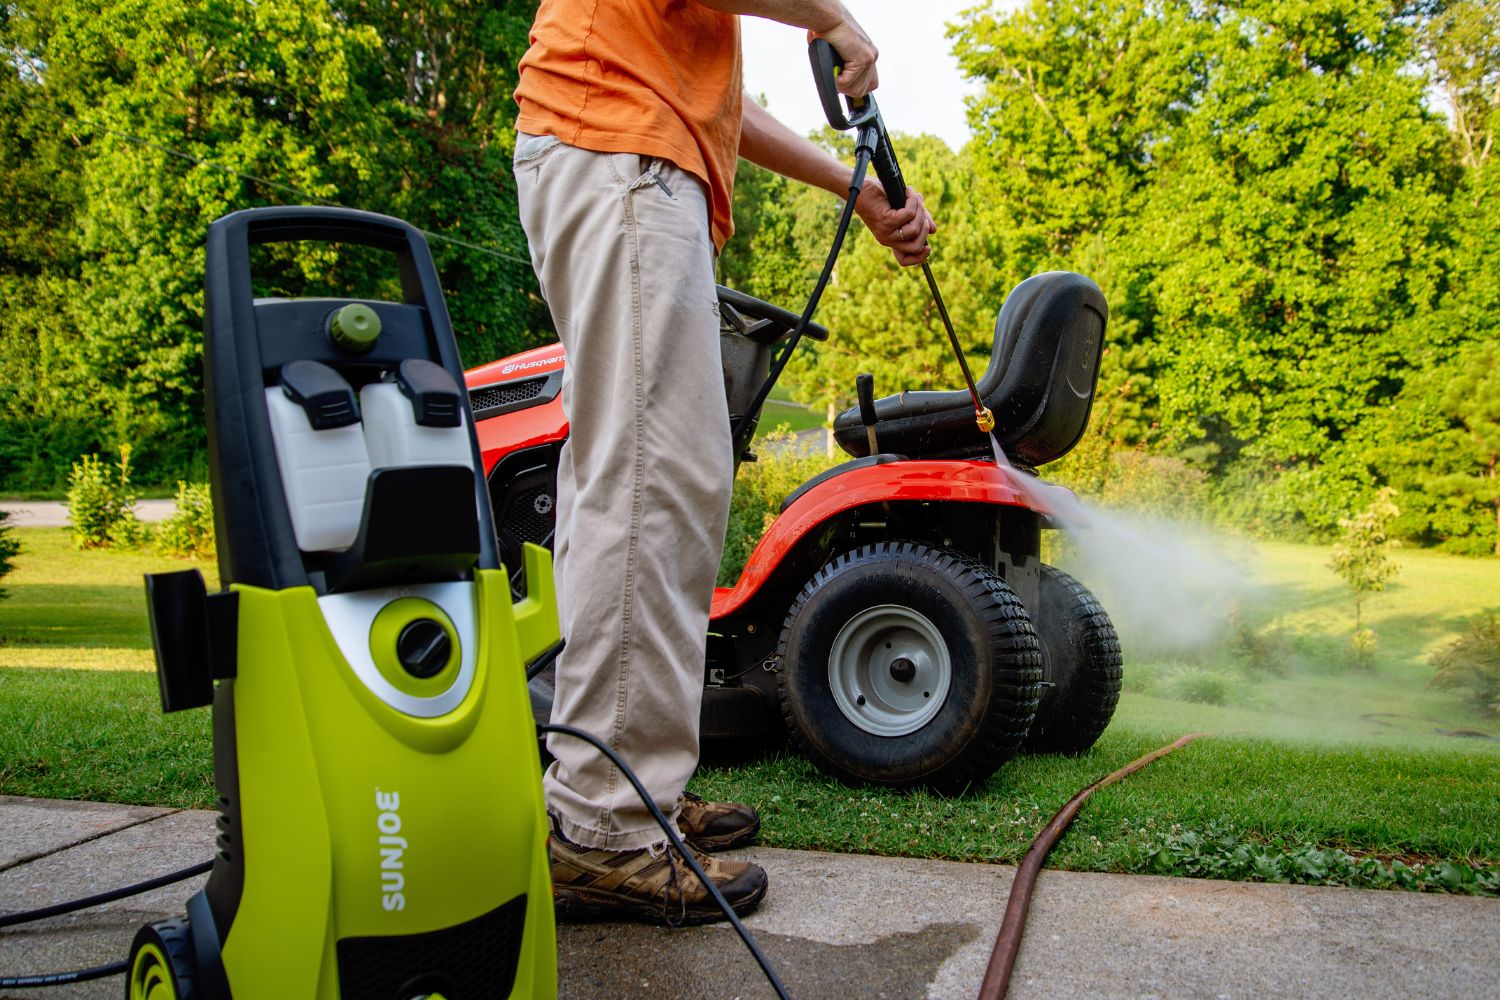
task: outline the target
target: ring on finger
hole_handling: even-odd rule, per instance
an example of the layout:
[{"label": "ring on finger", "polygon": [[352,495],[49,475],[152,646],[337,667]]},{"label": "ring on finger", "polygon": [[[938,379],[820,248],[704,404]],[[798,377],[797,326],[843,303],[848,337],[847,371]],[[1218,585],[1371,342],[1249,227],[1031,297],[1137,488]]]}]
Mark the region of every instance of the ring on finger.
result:
[{"label": "ring on finger", "polygon": [[898,238],[902,240],[906,239],[905,238],[904,231],[904,225],[898,231]]}]

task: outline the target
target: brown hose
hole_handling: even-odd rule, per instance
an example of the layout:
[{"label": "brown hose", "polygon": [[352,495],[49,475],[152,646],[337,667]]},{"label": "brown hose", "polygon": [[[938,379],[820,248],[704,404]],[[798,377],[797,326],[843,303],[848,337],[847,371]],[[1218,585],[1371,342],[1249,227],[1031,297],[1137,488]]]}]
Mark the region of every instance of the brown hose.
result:
[{"label": "brown hose", "polygon": [[1085,800],[1095,791],[1116,782],[1206,734],[1186,734],[1171,744],[1149,753],[1079,791],[1059,811],[1033,841],[1015,876],[1000,929],[980,989],[979,1000],[1004,1000],[1017,956],[1035,882],[1047,855],[1076,816]]}]

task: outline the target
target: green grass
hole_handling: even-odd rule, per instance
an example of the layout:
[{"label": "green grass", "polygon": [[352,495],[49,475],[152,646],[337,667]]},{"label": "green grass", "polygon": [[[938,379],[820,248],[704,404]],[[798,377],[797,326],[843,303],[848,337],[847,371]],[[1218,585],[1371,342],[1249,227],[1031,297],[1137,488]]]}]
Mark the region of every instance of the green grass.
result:
[{"label": "green grass", "polygon": [[[1457,693],[1428,689],[1426,656],[1456,635],[1465,618],[1495,604],[1500,591],[1500,563],[1406,550],[1397,584],[1366,611],[1381,640],[1374,670],[1352,672],[1341,652],[1350,627],[1347,600],[1317,546],[1262,546],[1245,567],[1265,588],[1241,613],[1260,653],[1251,658],[1233,643],[1189,663],[1127,656],[1127,689],[1114,723],[1093,751],[1079,758],[1038,757],[1013,760],[973,794],[961,799],[845,788],[795,757],[779,756],[745,765],[708,767],[694,780],[699,793],[753,802],[762,809],[764,842],[775,846],[1015,863],[1047,819],[1081,786],[1190,730],[1213,734],[1093,797],[1048,862],[1052,866],[1095,871],[1151,871],[1386,885],[1324,864],[1343,852],[1387,872],[1415,863],[1434,875],[1459,863],[1500,881],[1500,741],[1444,735],[1462,729],[1494,734],[1500,724],[1468,707]],[[74,551],[64,529],[17,529],[24,548],[0,605],[0,793],[201,807],[212,802],[209,719],[206,710],[162,716],[153,673],[140,573],[194,564],[137,555]],[[1225,704],[1185,702],[1173,676],[1195,670],[1222,673]],[[1265,855],[1296,860],[1292,874],[1259,871]]]},{"label": "green grass", "polygon": [[213,801],[208,712],[162,713],[155,679],[142,574],[196,567],[203,571],[211,588],[218,586],[214,565],[132,553],[74,550],[66,528],[18,528],[15,532],[23,547],[15,569],[2,582],[11,596],[0,602],[0,793],[180,806],[205,806]]},{"label": "green grass", "polygon": [[757,438],[784,424],[793,432],[824,427],[823,416],[798,403],[768,399],[762,408],[762,415],[757,432]]}]

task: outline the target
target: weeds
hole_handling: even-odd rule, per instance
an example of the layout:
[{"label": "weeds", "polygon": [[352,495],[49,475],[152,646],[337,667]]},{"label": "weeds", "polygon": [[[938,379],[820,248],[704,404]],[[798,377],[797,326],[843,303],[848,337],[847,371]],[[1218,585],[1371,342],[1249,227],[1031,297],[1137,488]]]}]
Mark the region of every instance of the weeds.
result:
[{"label": "weeds", "polygon": [[210,490],[207,484],[189,484],[179,480],[174,513],[158,527],[155,536],[155,547],[161,554],[179,558],[212,559],[215,554],[215,538],[214,517]]},{"label": "weeds", "polygon": [[135,515],[134,505],[137,498],[130,482],[130,445],[120,445],[118,462],[113,466],[106,466],[97,455],[85,454],[72,466],[66,499],[75,546],[80,549],[119,547],[130,548],[139,545],[144,536],[144,528]]},{"label": "weeds", "polygon": [[1337,848],[1290,844],[1278,836],[1267,843],[1245,837],[1227,823],[1211,820],[1202,831],[1174,827],[1159,836],[1145,854],[1149,870],[1161,874],[1229,880],[1450,892],[1486,896],[1500,896],[1500,867],[1474,866],[1452,860],[1409,864],[1397,858],[1387,862],[1375,857],[1357,857]]}]

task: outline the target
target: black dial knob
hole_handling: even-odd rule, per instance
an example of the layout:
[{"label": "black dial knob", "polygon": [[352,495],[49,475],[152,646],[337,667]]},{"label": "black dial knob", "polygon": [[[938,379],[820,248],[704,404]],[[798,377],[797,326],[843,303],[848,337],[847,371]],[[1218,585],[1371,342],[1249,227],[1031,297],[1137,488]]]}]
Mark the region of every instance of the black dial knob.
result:
[{"label": "black dial knob", "polygon": [[426,679],[438,674],[448,663],[452,654],[452,640],[441,624],[434,620],[423,618],[410,622],[400,632],[397,641],[397,658],[404,669],[417,679]]}]

